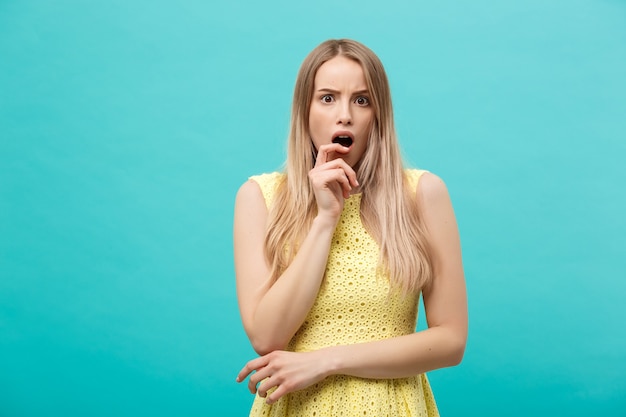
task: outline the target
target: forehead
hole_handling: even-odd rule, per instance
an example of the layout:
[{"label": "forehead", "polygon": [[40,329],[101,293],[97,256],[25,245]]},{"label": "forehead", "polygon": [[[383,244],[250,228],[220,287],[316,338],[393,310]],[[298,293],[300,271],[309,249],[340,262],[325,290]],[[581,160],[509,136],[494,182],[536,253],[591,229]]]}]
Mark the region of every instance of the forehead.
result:
[{"label": "forehead", "polygon": [[363,69],[359,62],[343,56],[336,56],[320,66],[315,76],[315,89],[325,88],[344,89],[366,89],[366,83]]}]

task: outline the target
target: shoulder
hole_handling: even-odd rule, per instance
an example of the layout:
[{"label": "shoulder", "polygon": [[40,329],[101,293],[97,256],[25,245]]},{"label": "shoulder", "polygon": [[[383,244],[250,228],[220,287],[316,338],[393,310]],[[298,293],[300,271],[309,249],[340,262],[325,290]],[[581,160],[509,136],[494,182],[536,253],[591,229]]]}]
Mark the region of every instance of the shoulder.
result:
[{"label": "shoulder", "polygon": [[239,189],[238,195],[238,199],[258,199],[261,195],[268,207],[277,188],[285,177],[285,173],[275,172],[271,173],[265,173],[251,176]]},{"label": "shoulder", "polygon": [[417,195],[425,193],[428,194],[445,192],[447,194],[447,188],[443,180],[435,174],[429,171],[421,169],[405,169],[404,171],[409,183],[411,189],[416,191]]},{"label": "shoulder", "polygon": [[421,177],[424,175],[422,174],[428,173],[428,171],[420,169],[408,168],[409,169],[404,169],[404,173],[405,177],[408,182],[409,185],[412,190],[415,190]]},{"label": "shoulder", "polygon": [[456,224],[453,206],[446,184],[440,177],[430,172],[425,172],[420,178],[416,188],[416,197],[421,214],[427,226],[431,230],[431,234],[435,230],[444,230]]},{"label": "shoulder", "polygon": [[426,205],[450,204],[449,199],[449,195],[447,187],[444,181],[437,175],[427,170],[415,169],[406,169],[405,172],[409,183],[410,189],[414,191],[419,202],[422,207]]},{"label": "shoulder", "polygon": [[416,190],[417,194],[423,197],[440,197],[444,195],[448,195],[447,187],[444,181],[437,175],[433,173],[425,171],[420,177],[419,181],[417,184]]}]

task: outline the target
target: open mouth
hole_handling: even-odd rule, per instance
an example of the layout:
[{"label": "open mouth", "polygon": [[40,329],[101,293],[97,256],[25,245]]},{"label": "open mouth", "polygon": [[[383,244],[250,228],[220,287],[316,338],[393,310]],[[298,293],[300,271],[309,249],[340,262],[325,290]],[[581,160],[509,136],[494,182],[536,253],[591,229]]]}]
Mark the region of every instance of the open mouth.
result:
[{"label": "open mouth", "polygon": [[337,143],[343,146],[344,147],[349,147],[353,144],[353,140],[350,136],[344,135],[341,135],[337,136],[332,139],[332,143]]}]

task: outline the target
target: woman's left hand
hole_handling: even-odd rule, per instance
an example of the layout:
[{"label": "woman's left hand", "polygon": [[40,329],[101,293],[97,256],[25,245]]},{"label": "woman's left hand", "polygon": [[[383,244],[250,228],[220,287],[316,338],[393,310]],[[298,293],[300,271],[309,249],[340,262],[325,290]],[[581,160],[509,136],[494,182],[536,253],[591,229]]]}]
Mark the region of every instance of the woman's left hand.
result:
[{"label": "woman's left hand", "polygon": [[[258,392],[259,396],[265,397],[268,404],[274,403],[285,394],[305,388],[318,382],[326,377],[327,361],[319,351],[301,352],[273,351],[273,352],[250,361],[244,367],[239,373],[236,379],[237,383],[242,381],[251,374],[248,385],[249,391],[253,394]],[[273,386],[277,388],[268,396],[268,392]]]}]

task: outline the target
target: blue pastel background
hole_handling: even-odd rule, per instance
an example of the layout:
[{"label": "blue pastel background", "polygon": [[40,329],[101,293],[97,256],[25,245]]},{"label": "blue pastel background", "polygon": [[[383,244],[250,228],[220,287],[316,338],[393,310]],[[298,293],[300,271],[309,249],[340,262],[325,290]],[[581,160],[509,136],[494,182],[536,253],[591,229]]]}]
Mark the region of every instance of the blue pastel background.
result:
[{"label": "blue pastel background", "polygon": [[626,185],[626,2],[617,0],[436,1],[215,1],[0,1],[0,417],[79,416],[246,416],[252,397],[233,380],[243,363],[254,356],[240,324],[235,295],[231,237],[233,202],[238,187],[250,175],[279,169],[283,160],[293,82],[303,57],[326,38],[350,37],[368,44],[384,61],[392,85],[397,125],[407,161],[441,175],[449,186],[461,229],[470,304],[471,331],[464,362],[458,367],[429,373],[442,416],[626,416]]}]

